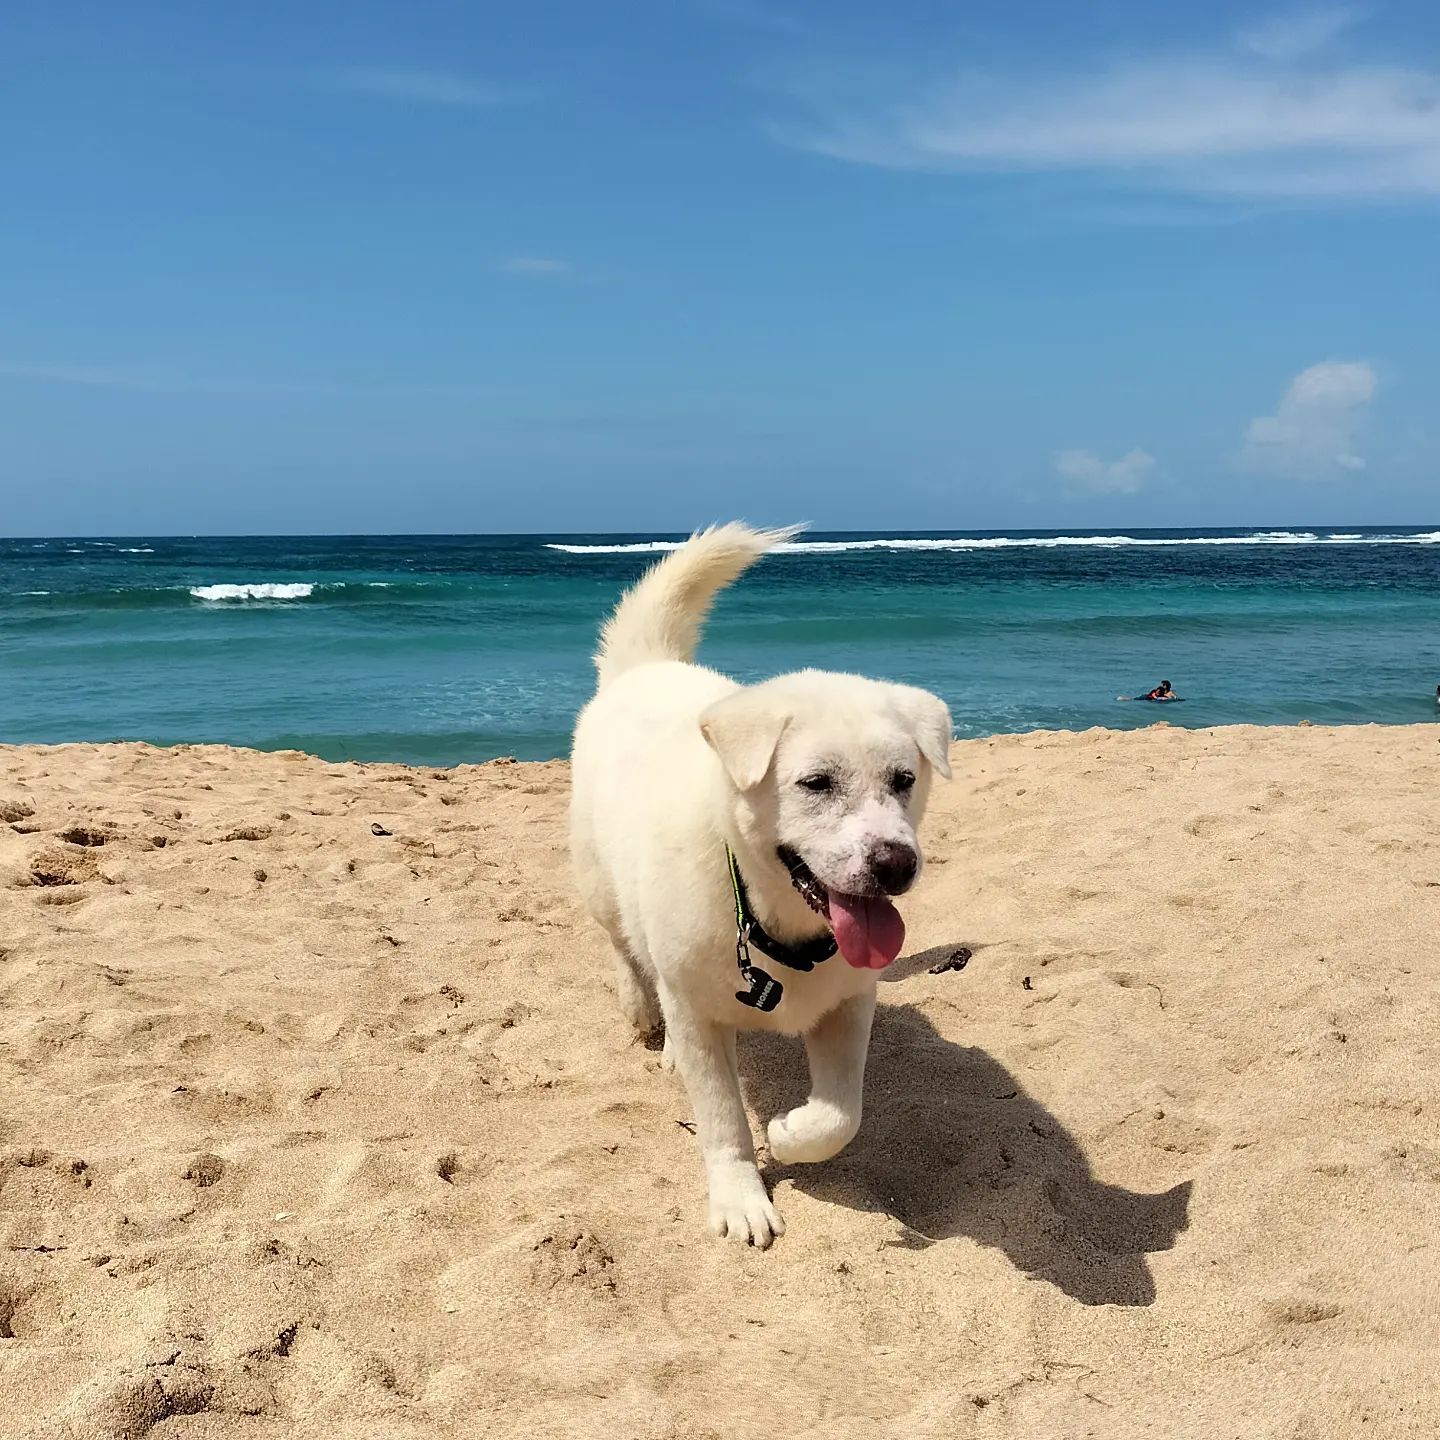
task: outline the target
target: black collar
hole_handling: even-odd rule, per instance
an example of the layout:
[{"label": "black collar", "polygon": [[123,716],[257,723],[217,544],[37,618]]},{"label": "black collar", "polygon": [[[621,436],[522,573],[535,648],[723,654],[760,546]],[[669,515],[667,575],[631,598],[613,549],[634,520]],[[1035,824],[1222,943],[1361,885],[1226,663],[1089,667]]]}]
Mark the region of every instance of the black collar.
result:
[{"label": "black collar", "polygon": [[836,953],[839,945],[832,934],[826,933],[797,945],[786,944],[769,935],[754,914],[734,853],[727,845],[726,853],[735,904],[737,932],[736,950],[738,968],[748,990],[735,993],[740,1002],[763,1011],[774,1010],[783,995],[783,985],[751,962],[750,952],[752,946],[764,956],[778,964],[800,972],[809,972]]}]

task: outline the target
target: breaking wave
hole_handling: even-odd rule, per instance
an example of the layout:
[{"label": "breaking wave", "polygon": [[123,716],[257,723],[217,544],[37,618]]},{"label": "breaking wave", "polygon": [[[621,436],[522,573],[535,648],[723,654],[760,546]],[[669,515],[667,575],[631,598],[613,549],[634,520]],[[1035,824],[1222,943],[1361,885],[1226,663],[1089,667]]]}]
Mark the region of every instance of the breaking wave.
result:
[{"label": "breaking wave", "polygon": [[196,599],[207,602],[281,601],[298,600],[310,597],[316,588],[312,583],[257,583],[253,584],[218,584],[190,588],[188,593]]},{"label": "breaking wave", "polygon": [[[1258,531],[1237,535],[1187,536],[1138,536],[1116,535],[1073,536],[905,537],[841,540],[795,540],[775,546],[775,553],[833,554],[854,551],[965,551],[1019,548],[1044,549],[1071,548],[1156,548],[1205,546],[1350,545],[1440,545],[1440,531],[1417,533],[1381,533],[1290,531]],[[549,541],[544,548],[571,554],[644,554],[669,552],[679,548],[683,540],[654,540],[650,541],[587,544]]]}]

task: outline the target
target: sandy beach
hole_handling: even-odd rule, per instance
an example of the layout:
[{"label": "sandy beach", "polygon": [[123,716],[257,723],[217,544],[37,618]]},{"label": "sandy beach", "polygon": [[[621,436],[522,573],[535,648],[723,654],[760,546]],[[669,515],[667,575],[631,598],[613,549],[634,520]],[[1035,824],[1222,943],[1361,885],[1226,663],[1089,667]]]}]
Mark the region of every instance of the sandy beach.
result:
[{"label": "sandy beach", "polygon": [[[711,1239],[684,1089],[620,1023],[604,937],[580,914],[565,871],[566,765],[497,763],[435,771],[206,747],[0,747],[0,1433],[17,1440],[496,1436],[693,1440],[745,1437],[1434,1437],[1440,1418],[1440,726],[1040,733],[957,744],[955,783],[938,787],[925,833],[930,868],[905,908],[911,940],[882,985],[861,1135],[841,1158],[818,1168],[764,1166],[789,1230],[768,1254]],[[741,1043],[755,1127],[804,1092],[798,1043]]]}]

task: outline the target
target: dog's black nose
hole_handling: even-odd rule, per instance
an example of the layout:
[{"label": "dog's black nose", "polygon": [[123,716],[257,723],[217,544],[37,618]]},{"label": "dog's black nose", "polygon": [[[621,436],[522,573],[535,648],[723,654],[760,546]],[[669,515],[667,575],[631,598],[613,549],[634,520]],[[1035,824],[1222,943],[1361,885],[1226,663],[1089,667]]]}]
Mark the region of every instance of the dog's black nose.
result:
[{"label": "dog's black nose", "polygon": [[875,844],[870,851],[869,866],[876,883],[888,894],[897,895],[906,891],[914,881],[918,867],[918,854],[912,847],[895,841],[882,841]]}]

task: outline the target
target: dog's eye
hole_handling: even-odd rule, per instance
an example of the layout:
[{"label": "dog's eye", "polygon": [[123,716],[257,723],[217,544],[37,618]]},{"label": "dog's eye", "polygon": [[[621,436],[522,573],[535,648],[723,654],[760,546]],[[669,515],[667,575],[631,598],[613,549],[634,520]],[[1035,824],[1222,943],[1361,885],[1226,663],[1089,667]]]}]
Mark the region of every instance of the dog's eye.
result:
[{"label": "dog's eye", "polygon": [[796,782],[799,786],[814,793],[820,793],[827,792],[833,789],[833,778],[826,774],[818,773],[803,777]]},{"label": "dog's eye", "polygon": [[891,783],[893,790],[897,793],[904,794],[909,792],[914,786],[916,777],[913,772],[906,770],[898,770],[891,775]]}]

